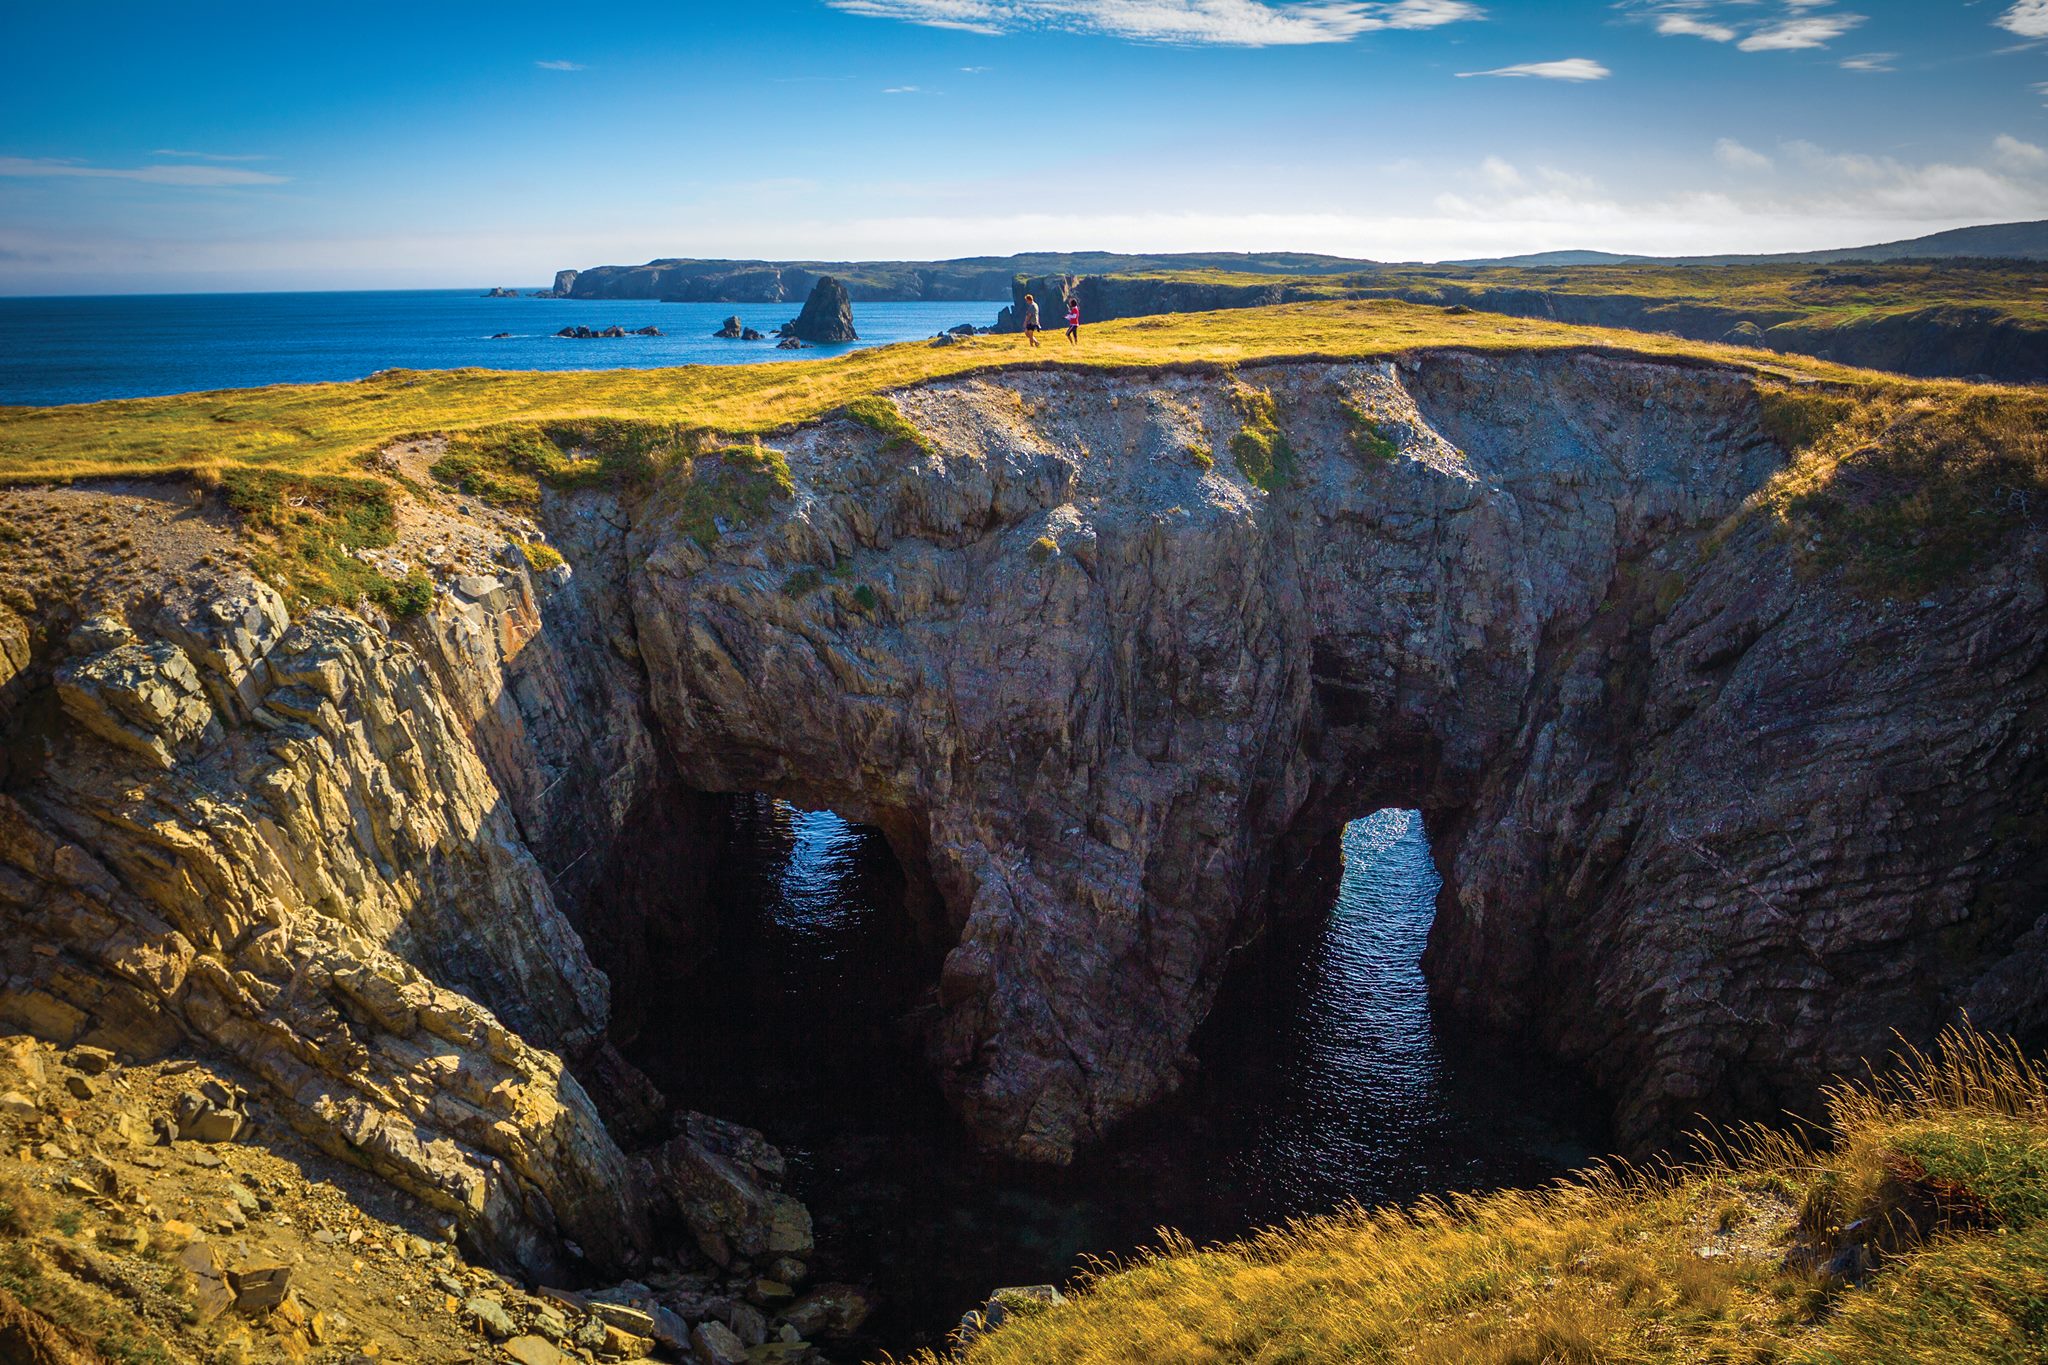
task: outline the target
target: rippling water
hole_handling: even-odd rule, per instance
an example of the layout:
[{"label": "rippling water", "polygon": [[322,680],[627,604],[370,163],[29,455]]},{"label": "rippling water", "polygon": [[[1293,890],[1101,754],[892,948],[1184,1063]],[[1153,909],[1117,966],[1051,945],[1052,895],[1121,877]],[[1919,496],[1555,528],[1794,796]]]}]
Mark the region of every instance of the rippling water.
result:
[{"label": "rippling water", "polygon": [[[476,291],[437,290],[0,299],[0,404],[61,404],[269,384],[347,381],[389,368],[440,369],[463,367],[546,371],[659,367],[689,364],[786,363],[826,358],[871,345],[924,338],[961,322],[989,325],[1006,301],[857,303],[853,313],[861,342],[782,352],[771,343],[727,340],[711,336],[731,314],[767,334],[796,316],[802,305],[484,298]],[[581,340],[556,337],[563,326],[609,327],[615,323],[630,330],[652,325],[665,335]]]},{"label": "rippling water", "polygon": [[1065,1173],[1018,1167],[976,1152],[941,1104],[899,1020],[917,1001],[892,864],[879,836],[833,817],[758,800],[736,808],[728,886],[732,918],[719,956],[681,991],[660,1032],[641,1039],[635,1058],[684,1103],[758,1126],[784,1147],[820,1228],[820,1274],[870,1282],[886,1300],[870,1345],[899,1350],[933,1340],[993,1286],[1067,1279],[1089,1255],[1122,1255],[1154,1242],[1162,1225],[1206,1242],[1345,1203],[1407,1202],[1425,1193],[1542,1181],[1588,1158],[1602,1141],[1580,1091],[1542,1063],[1449,1044],[1432,1024],[1419,964],[1439,883],[1417,813],[1385,810],[1346,829],[1346,871],[1335,908],[1318,930],[1277,945],[1234,981],[1195,1044],[1202,1066],[1193,1084]]}]

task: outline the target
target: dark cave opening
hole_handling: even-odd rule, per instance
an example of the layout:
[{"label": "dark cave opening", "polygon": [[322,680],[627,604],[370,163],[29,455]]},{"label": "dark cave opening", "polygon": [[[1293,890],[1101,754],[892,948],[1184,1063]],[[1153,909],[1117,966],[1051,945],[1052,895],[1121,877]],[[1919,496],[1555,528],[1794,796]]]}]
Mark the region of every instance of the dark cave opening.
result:
[{"label": "dark cave opening", "polygon": [[622,1050],[677,1104],[761,1129],[790,1159],[789,1190],[810,1205],[819,1236],[813,1275],[871,1286],[880,1304],[866,1346],[896,1351],[939,1342],[962,1313],[998,1285],[1069,1280],[1093,1255],[1125,1255],[1153,1243],[1162,1225],[1208,1241],[1347,1202],[1406,1202],[1427,1193],[1545,1181],[1599,1151],[1600,1129],[1568,1077],[1493,1042],[1462,1046],[1436,1029],[1419,963],[1439,883],[1419,812],[1386,810],[1343,827],[1341,866],[1296,885],[1304,903],[1279,907],[1276,929],[1235,967],[1193,1046],[1199,1065],[1187,1085],[1064,1170],[1022,1165],[981,1151],[944,1101],[921,1043],[939,961],[920,931],[902,871],[881,831],[761,796],[705,798],[701,880],[673,877],[646,888],[652,914],[663,894],[677,897],[675,919],[697,916],[688,963],[637,964],[628,1007],[638,1030]]}]

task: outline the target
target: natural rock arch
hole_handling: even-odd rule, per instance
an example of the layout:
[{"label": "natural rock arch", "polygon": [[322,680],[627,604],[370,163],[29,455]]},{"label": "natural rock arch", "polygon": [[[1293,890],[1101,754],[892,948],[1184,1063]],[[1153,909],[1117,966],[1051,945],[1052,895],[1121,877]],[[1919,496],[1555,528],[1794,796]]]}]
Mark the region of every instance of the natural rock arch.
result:
[{"label": "natural rock arch", "polygon": [[[2039,1013],[2022,964],[2048,951],[2028,912],[1999,898],[2017,872],[1992,838],[2003,789],[2026,780],[2043,697],[2041,581],[2021,572],[1958,588],[1911,612],[1802,578],[1765,517],[1736,515],[1786,456],[1764,429],[1751,381],[1729,371],[1590,356],[1452,356],[1111,378],[1055,373],[964,379],[895,396],[916,438],[830,421],[782,440],[797,492],[759,521],[702,535],[700,510],[656,498],[632,530],[632,607],[653,708],[684,783],[706,791],[768,791],[882,827],[949,941],[931,1050],[950,1095],[984,1138],[1023,1157],[1061,1160],[1179,1081],[1188,1042],[1232,957],[1303,884],[1327,877],[1343,821],[1386,804],[1425,808],[1446,886],[1428,963],[1437,996],[1462,1014],[1531,1031],[1617,1092],[1625,1138],[1660,1137],[1699,1110],[1771,1109],[1808,1098],[1814,1080],[1970,1004],[1993,1025]],[[1237,470],[1229,447],[1248,426],[1247,461],[1271,492]],[[1972,713],[1994,691],[2009,701],[1992,724]],[[1943,935],[1965,921],[1974,947],[1960,954]]]}]

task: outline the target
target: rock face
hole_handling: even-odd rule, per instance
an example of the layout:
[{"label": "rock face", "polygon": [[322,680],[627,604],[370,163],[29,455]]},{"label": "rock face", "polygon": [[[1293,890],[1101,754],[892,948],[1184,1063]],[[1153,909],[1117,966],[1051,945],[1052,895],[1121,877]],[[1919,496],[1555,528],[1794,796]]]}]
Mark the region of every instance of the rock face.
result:
[{"label": "rock face", "polygon": [[[558,1284],[573,1241],[597,1265],[632,1267],[667,1223],[734,1275],[808,1253],[812,1229],[759,1136],[699,1118],[672,1134],[612,1043],[696,965],[715,930],[713,793],[772,793],[882,828],[936,963],[929,1049],[950,1096],[984,1139],[1013,1154],[1059,1162],[1180,1082],[1194,1033],[1232,960],[1278,917],[1327,907],[1344,822],[1388,805],[1423,809],[1445,885],[1427,967],[1447,1009],[1543,1041],[1612,1090],[1628,1137],[1656,1138],[1697,1113],[1768,1113],[1809,1098],[1814,1081],[1968,1010],[1984,1028],[2048,1032],[2048,922],[2042,919],[2048,636],[2039,526],[1981,573],[1897,602],[1809,569],[1749,498],[1784,461],[1745,376],[1594,356],[1443,356],[1112,377],[1038,372],[944,382],[890,398],[923,444],[836,419],[782,438],[795,493],[704,526],[703,497],[674,480],[641,499],[551,495],[541,516],[567,564],[536,572],[508,540],[502,572],[451,575],[430,612],[401,626],[331,610],[291,612],[270,588],[217,568],[85,616],[0,617],[0,1025],[142,1057],[195,1047],[238,1065],[250,1092],[210,1101],[217,1129],[284,1122],[447,1213],[482,1252]],[[1240,441],[1262,391],[1280,426]],[[1257,483],[1235,466],[1233,444],[1271,457]]]},{"label": "rock face", "polygon": [[[2046,934],[2015,887],[2040,849],[1995,838],[2006,793],[2037,781],[2044,622],[2041,581],[2017,567],[1902,609],[1802,578],[1761,518],[1713,534],[1782,461],[1747,382],[1729,374],[1601,360],[1439,358],[1404,366],[1286,367],[1242,375],[1277,398],[1298,465],[1291,485],[1269,494],[1187,452],[1225,447],[1242,420],[1225,384],[1204,376],[1117,384],[1047,375],[938,385],[897,399],[937,453],[919,456],[852,425],[800,431],[787,445],[799,493],[771,522],[702,550],[658,505],[642,515],[634,607],[654,705],[685,782],[707,790],[765,790],[879,826],[940,907],[948,940],[932,1051],[955,1102],[982,1135],[1015,1154],[1059,1161],[1180,1080],[1186,1045],[1230,958],[1281,907],[1327,893],[1343,822],[1390,804],[1424,809],[1447,884],[1430,964],[1438,996],[1454,1009],[1542,1038],[1616,1091],[1627,1137],[1659,1137],[1698,1110],[1766,1112],[1809,1097],[1812,1081],[1972,1003],[1991,1027],[2041,1023],[2040,994],[2019,990]],[[1394,458],[1353,443],[1346,407],[1371,413]]]},{"label": "rock face", "polygon": [[853,324],[851,301],[845,287],[834,277],[826,276],[821,278],[810,294],[799,316],[783,329],[783,335],[814,344],[836,344],[859,340]]}]

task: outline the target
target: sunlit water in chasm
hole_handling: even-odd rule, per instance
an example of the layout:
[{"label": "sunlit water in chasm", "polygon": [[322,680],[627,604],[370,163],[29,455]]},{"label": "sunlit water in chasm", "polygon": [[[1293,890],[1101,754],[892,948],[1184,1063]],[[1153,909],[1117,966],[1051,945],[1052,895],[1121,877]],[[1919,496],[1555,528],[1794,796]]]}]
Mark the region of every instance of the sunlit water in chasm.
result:
[{"label": "sunlit water in chasm", "polygon": [[1586,1160],[1602,1141],[1584,1094],[1552,1066],[1444,1039],[1433,1025],[1419,965],[1439,884],[1418,813],[1384,810],[1346,829],[1346,874],[1329,919],[1266,952],[1232,982],[1195,1044],[1202,1067],[1188,1087],[1065,1172],[1022,1167],[977,1153],[937,1095],[905,1016],[919,1003],[893,863],[878,833],[760,799],[737,804],[722,887],[729,919],[719,953],[654,1010],[662,1021],[636,1044],[635,1057],[678,1102],[763,1129],[792,1159],[792,1189],[812,1206],[820,1245],[814,1275],[867,1283],[882,1301],[866,1349],[931,1344],[994,1286],[1066,1280],[1092,1256],[1129,1255],[1170,1226],[1200,1241],[1232,1237],[1295,1215],[1325,1212],[1353,1199],[1368,1204],[1409,1201],[1425,1193],[1544,1181]]}]

